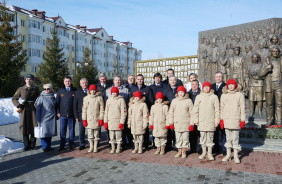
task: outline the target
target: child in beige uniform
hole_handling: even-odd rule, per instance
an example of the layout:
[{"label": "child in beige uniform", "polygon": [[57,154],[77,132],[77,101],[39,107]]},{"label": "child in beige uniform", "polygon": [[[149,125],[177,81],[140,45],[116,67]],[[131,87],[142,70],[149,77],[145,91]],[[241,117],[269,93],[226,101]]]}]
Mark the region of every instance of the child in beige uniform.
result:
[{"label": "child in beige uniform", "polygon": [[144,137],[145,131],[148,125],[149,119],[149,113],[148,108],[145,102],[145,97],[142,98],[142,95],[140,91],[136,91],[134,94],[133,98],[131,99],[132,103],[130,107],[129,106],[128,117],[128,128],[130,128],[133,136],[133,140],[135,147],[132,153],[137,153],[141,154],[143,153],[142,146],[144,139]]},{"label": "child in beige uniform", "polygon": [[153,135],[155,138],[155,144],[157,148],[157,151],[154,153],[163,155],[165,152],[165,147],[167,140],[167,131],[169,127],[169,121],[167,120],[168,114],[168,109],[167,102],[163,102],[164,98],[164,96],[162,92],[158,92],[157,94],[156,92],[156,99],[155,103],[151,108],[151,110],[149,120],[150,129],[154,130],[153,131]]},{"label": "child in beige uniform", "polygon": [[179,157],[186,158],[186,151],[188,147],[189,143],[189,130],[192,131],[194,130],[194,126],[192,118],[193,103],[192,103],[191,99],[188,98],[188,94],[186,94],[186,90],[183,86],[179,86],[177,89],[177,93],[176,98],[172,100],[169,112],[169,119],[170,123],[172,123],[170,126],[172,130],[173,130],[175,126],[176,144],[177,149],[178,147],[178,152],[175,156],[175,157]]},{"label": "child in beige uniform", "polygon": [[87,93],[88,95],[84,97],[83,101],[82,116],[83,124],[88,130],[88,139],[90,146],[90,150],[89,148],[88,152],[97,152],[98,141],[100,140],[100,129],[103,125],[104,107],[104,103],[102,97],[100,96],[100,92],[97,92],[97,88],[94,84],[89,86],[89,90]]},{"label": "child in beige uniform", "polygon": [[237,85],[237,82],[233,79],[229,79],[231,80],[228,80],[226,85],[223,89],[223,93],[221,97],[221,101],[220,105],[221,109],[221,116],[220,125],[222,129],[225,128],[226,136],[226,142],[224,146],[227,148],[227,155],[221,161],[226,162],[230,160],[231,156],[231,148],[233,148],[234,152],[234,159],[235,163],[240,163],[240,161],[238,155],[238,151],[242,148],[239,144],[239,130],[244,127],[246,118],[245,105],[245,99],[243,93],[240,92],[241,88],[241,85]]},{"label": "child in beige uniform", "polygon": [[[125,101],[122,96],[119,95],[119,89],[116,87],[112,87],[111,90],[111,97],[107,100],[106,105],[104,120],[105,122],[104,124],[105,130],[109,129],[109,135],[110,139],[109,143],[111,144],[111,149],[110,153],[120,153],[121,151],[122,137],[122,131],[127,114],[127,109]],[[117,143],[117,148],[115,151],[115,143]]]},{"label": "child in beige uniform", "polygon": [[[204,82],[202,86],[202,90],[200,94],[196,97],[193,109],[193,114],[194,122],[198,127],[199,132],[200,130],[200,144],[202,147],[202,155],[198,157],[200,158],[198,159],[203,159],[207,156],[209,160],[214,160],[214,158],[212,154],[212,148],[214,145],[213,139],[214,137],[214,132],[219,124],[220,118],[219,105],[219,101],[217,96],[215,95],[213,90],[211,90],[211,84],[208,82]],[[207,152],[207,147],[208,149],[208,155]]]}]

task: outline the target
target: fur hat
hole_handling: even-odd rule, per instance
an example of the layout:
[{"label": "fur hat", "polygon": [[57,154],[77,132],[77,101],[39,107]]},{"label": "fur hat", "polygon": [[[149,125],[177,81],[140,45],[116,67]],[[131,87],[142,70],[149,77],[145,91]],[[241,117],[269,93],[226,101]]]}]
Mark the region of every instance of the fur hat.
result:
[{"label": "fur hat", "polygon": [[134,97],[140,97],[138,98],[142,99],[142,95],[140,91],[136,91],[135,93],[134,91]]},{"label": "fur hat", "polygon": [[207,81],[205,81],[202,86],[202,90],[203,90],[205,86],[209,86],[211,91],[211,83]]},{"label": "fur hat", "polygon": [[118,96],[119,95],[119,91],[118,87],[112,87],[111,90],[111,95],[114,91],[117,95]]},{"label": "fur hat", "polygon": [[33,80],[34,79],[34,75],[30,74],[26,74],[24,77],[24,80],[28,78],[31,78]]},{"label": "fur hat", "polygon": [[226,84],[227,88],[228,89],[229,89],[228,86],[230,84],[234,84],[235,86],[235,90],[237,87],[237,82],[233,79],[232,78],[228,80]]},{"label": "fur hat", "polygon": [[186,90],[184,86],[179,86],[177,89],[177,94],[179,91],[183,91],[184,93],[185,94],[186,94]]},{"label": "fur hat", "polygon": [[95,90],[97,93],[97,87],[93,84],[92,83],[89,87],[89,93],[91,90]]},{"label": "fur hat", "polygon": [[156,96],[156,100],[160,98],[163,100],[164,100],[164,96],[162,92],[157,92],[155,98]]}]

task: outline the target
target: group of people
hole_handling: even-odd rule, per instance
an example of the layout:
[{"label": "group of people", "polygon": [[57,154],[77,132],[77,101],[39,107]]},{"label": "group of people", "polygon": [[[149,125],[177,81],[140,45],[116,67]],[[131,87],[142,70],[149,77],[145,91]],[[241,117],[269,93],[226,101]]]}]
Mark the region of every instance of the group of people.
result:
[{"label": "group of people", "polygon": [[[69,150],[74,149],[75,123],[79,121],[79,150],[85,149],[86,142],[85,137],[85,127],[88,132],[89,152],[97,152],[99,144],[102,126],[107,130],[108,139],[111,149],[110,153],[119,153],[124,149],[134,146],[132,153],[143,153],[143,145],[147,151],[150,144],[149,138],[149,129],[151,129],[153,137],[152,144],[157,149],[155,153],[162,155],[176,147],[178,151],[175,157],[186,158],[186,152],[190,142],[190,152],[197,152],[200,144],[202,150],[198,159],[205,159],[214,160],[212,153],[213,146],[215,152],[221,152],[220,141],[222,141],[222,151],[225,156],[222,161],[228,161],[231,157],[231,148],[233,148],[235,163],[241,163],[238,157],[239,143],[239,129],[245,125],[245,107],[244,96],[240,91],[240,86],[232,79],[228,80],[226,85],[223,81],[221,71],[215,74],[215,85],[206,81],[202,85],[197,78],[196,74],[189,74],[189,83],[185,84],[174,76],[174,72],[171,68],[167,72],[167,79],[163,81],[161,73],[156,73],[153,78],[155,82],[150,86],[144,85],[144,78],[142,74],[137,74],[136,83],[133,75],[129,75],[127,84],[121,86],[121,76],[114,77],[113,85],[108,84],[106,75],[102,72],[99,76],[99,84],[89,86],[86,77],[80,80],[80,89],[73,88],[71,77],[64,77],[64,86],[57,91],[56,98],[52,90],[52,84],[43,85],[44,91],[40,94],[38,88],[32,84],[33,76],[29,74],[25,76],[26,85],[18,89],[11,100],[21,113],[21,121],[20,128],[25,146],[23,150],[35,149],[35,142],[33,127],[39,125],[43,130],[43,135],[41,139],[41,146],[44,152],[54,150],[51,146],[51,137],[57,135],[56,119],[60,119],[60,151],[65,150],[67,126],[69,129]],[[21,96],[22,103],[18,102]]]}]

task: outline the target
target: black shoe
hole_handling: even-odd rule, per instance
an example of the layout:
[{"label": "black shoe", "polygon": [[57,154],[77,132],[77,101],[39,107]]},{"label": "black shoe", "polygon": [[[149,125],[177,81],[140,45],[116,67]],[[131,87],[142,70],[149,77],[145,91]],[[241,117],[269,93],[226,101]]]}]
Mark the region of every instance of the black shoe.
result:
[{"label": "black shoe", "polygon": [[74,146],[72,144],[70,147],[69,145],[69,150],[73,150],[74,148]]},{"label": "black shoe", "polygon": [[199,156],[200,155],[202,154],[202,150],[201,148],[198,152]]},{"label": "black shoe", "polygon": [[82,150],[85,149],[85,145],[81,146],[79,146],[78,150]]},{"label": "black shoe", "polygon": [[64,147],[60,147],[59,150],[59,151],[63,151],[64,149]]},{"label": "black shoe", "polygon": [[43,152],[48,152],[49,151],[48,148],[43,148],[43,150],[42,148]]},{"label": "black shoe", "polygon": [[226,151],[223,151],[223,156],[226,156]]},{"label": "black shoe", "polygon": [[47,151],[53,151],[55,149],[51,147],[46,148],[49,150]]},{"label": "black shoe", "polygon": [[191,153],[196,153],[196,150],[192,149],[188,152]]},{"label": "black shoe", "polygon": [[29,149],[29,147],[25,147],[24,146],[23,151],[28,151]]},{"label": "black shoe", "polygon": [[37,149],[36,146],[34,146],[29,149],[33,150],[36,150]]},{"label": "black shoe", "polygon": [[158,149],[157,148],[154,144],[152,148],[154,149]]}]

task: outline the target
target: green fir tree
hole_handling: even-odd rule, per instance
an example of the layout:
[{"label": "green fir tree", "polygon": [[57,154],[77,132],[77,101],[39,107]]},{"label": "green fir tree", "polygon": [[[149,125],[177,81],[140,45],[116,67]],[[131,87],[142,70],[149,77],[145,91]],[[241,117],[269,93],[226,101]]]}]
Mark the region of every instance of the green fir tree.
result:
[{"label": "green fir tree", "polygon": [[56,91],[63,85],[63,81],[64,77],[69,75],[68,66],[68,61],[66,61],[66,58],[64,58],[63,48],[60,48],[59,45],[60,40],[57,35],[56,27],[54,26],[52,30],[52,39],[48,38],[46,44],[47,42],[46,50],[43,55],[43,61],[44,62],[39,65],[39,70],[37,74],[37,76],[42,84],[51,83],[53,87],[53,90]]},{"label": "green fir tree", "polygon": [[19,82],[15,82],[19,77],[22,69],[27,62],[28,61],[27,52],[26,50],[23,50],[22,43],[20,40],[20,35],[17,35],[16,30],[18,26],[11,26],[11,22],[15,22],[15,18],[13,14],[6,6],[5,1],[0,6],[0,97],[4,97],[11,96],[14,91],[21,85]]},{"label": "green fir tree", "polygon": [[94,64],[94,60],[91,60],[90,55],[90,49],[87,47],[86,47],[83,54],[84,54],[84,57],[82,62],[78,62],[80,65],[81,66],[76,68],[77,71],[73,78],[73,85],[78,88],[80,87],[80,79],[82,78],[86,78],[88,81],[89,85],[92,84],[96,84],[94,83],[98,82],[97,78],[96,78],[98,73],[97,68]]}]

